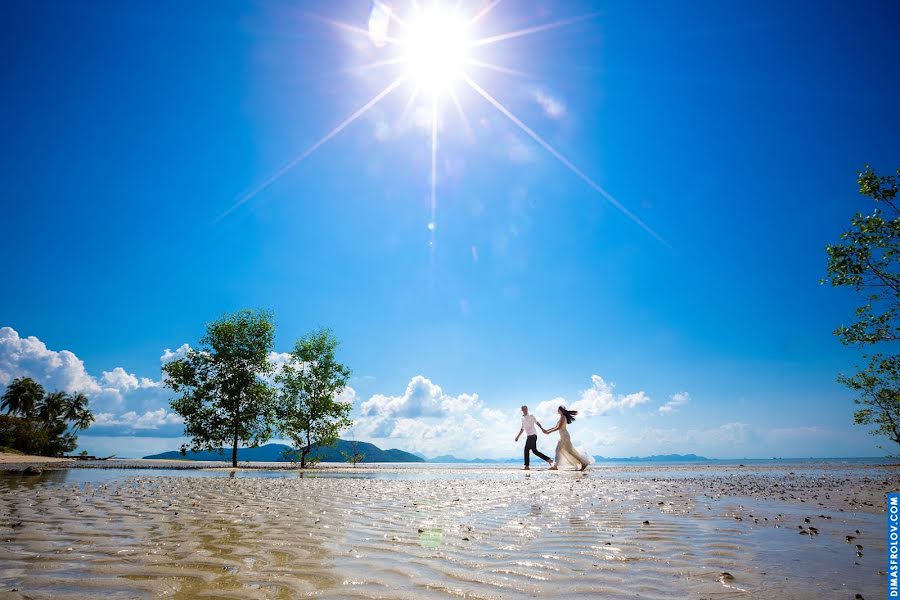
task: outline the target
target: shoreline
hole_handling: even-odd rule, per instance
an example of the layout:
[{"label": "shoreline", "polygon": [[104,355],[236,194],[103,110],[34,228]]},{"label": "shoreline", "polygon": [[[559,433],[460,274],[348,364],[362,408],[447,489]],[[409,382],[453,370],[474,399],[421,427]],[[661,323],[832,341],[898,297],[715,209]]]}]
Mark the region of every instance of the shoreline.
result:
[{"label": "shoreline", "polygon": [[[521,470],[521,465],[509,462],[485,463],[433,463],[429,462],[391,463],[358,463],[355,467],[342,463],[322,463],[302,469],[296,464],[288,462],[260,462],[242,461],[234,468],[229,461],[205,461],[170,459],[113,458],[102,460],[95,460],[0,453],[0,472],[21,470],[30,466],[51,470],[70,469],[188,470],[201,470],[274,471],[370,473],[375,472],[412,472],[418,470],[468,473],[498,471],[508,472]],[[847,463],[829,462],[843,459],[821,459],[823,463],[816,463],[817,459],[784,459],[764,464],[732,464],[731,460],[718,464],[706,462],[651,463],[612,463],[594,462],[587,470],[593,472],[631,472],[640,473],[664,471],[669,472],[714,472],[723,471],[746,472],[773,472],[797,470],[833,471],[838,470],[873,469],[900,472],[900,461],[894,463],[874,462],[881,459],[872,458],[872,462]],[[539,472],[547,470],[539,465],[529,472]]]}]

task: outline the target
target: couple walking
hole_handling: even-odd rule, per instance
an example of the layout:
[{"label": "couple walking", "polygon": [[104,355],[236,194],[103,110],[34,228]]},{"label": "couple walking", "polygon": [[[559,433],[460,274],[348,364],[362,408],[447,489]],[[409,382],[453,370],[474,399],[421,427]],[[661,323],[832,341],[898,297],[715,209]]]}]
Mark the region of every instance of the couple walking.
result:
[{"label": "couple walking", "polygon": [[[530,470],[530,452],[548,462],[551,470],[557,470],[561,464],[570,464],[578,467],[582,472],[586,469],[590,460],[587,456],[577,451],[573,446],[566,426],[573,422],[578,411],[571,411],[562,406],[558,406],[559,422],[549,430],[543,428],[534,415],[529,414],[527,405],[521,407],[523,417],[520,430],[515,439],[517,443],[524,430],[527,436],[524,451],[524,470]],[[555,461],[537,450],[537,440],[536,427],[539,427],[544,434],[549,434],[559,431],[559,439],[556,449]]]}]

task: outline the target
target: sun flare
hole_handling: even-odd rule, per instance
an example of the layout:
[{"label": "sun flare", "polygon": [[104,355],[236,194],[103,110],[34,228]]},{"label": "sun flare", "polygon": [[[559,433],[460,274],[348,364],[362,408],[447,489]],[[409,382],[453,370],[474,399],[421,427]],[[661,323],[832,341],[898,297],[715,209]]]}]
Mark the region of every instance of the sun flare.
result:
[{"label": "sun flare", "polygon": [[[433,249],[437,217],[439,124],[442,110],[449,105],[454,108],[471,141],[477,139],[456,86],[474,93],[514,125],[517,130],[529,138],[628,218],[664,245],[669,246],[664,239],[521,118],[490,92],[484,82],[489,75],[528,77],[532,75],[489,60],[491,46],[550,31],[595,18],[599,11],[487,35],[476,35],[502,0],[478,0],[482,8],[468,15],[460,0],[452,8],[438,0],[431,0],[426,7],[418,0],[373,0],[368,20],[363,26],[315,14],[307,15],[339,30],[366,38],[371,43],[373,62],[345,69],[349,72],[373,71],[398,67],[385,87],[322,136],[259,183],[240,195],[217,220],[221,220],[263,191],[355,122],[398,88],[409,88],[409,94],[400,117],[401,121],[418,100],[428,112],[428,128],[430,132],[430,217],[427,224]],[[406,9],[395,10],[397,3]]]},{"label": "sun flare", "polygon": [[409,23],[405,23],[398,41],[407,69],[406,76],[424,90],[434,93],[451,89],[454,83],[461,79],[469,45],[466,22],[454,13],[435,7],[430,10],[416,15]]}]

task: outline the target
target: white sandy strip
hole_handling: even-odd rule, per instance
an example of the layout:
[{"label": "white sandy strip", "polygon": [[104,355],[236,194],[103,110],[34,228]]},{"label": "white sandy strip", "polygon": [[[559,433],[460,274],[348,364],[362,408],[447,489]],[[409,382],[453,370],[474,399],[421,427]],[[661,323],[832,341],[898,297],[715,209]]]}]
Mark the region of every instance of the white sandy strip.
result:
[{"label": "white sandy strip", "polygon": [[10,453],[4,453],[0,452],[0,464],[22,464],[43,463],[74,462],[70,459],[30,455]]}]

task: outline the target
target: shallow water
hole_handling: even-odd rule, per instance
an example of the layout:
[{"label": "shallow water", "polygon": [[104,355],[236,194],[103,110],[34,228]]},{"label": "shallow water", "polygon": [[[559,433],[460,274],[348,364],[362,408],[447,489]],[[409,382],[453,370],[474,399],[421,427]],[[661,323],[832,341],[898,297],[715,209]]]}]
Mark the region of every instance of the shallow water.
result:
[{"label": "shallow water", "polygon": [[[852,598],[857,592],[870,599],[884,594],[883,490],[898,489],[898,474],[880,469],[794,472],[734,474],[717,470],[696,477],[665,471],[594,470],[585,474],[505,469],[430,471],[426,469],[303,474],[281,471],[164,471],[79,469],[45,472],[41,477],[0,476],[0,591],[15,589],[33,598],[197,596],[206,593],[217,597],[440,598]],[[819,535],[798,534],[812,525]],[[865,547],[857,557],[855,543]]]}]

